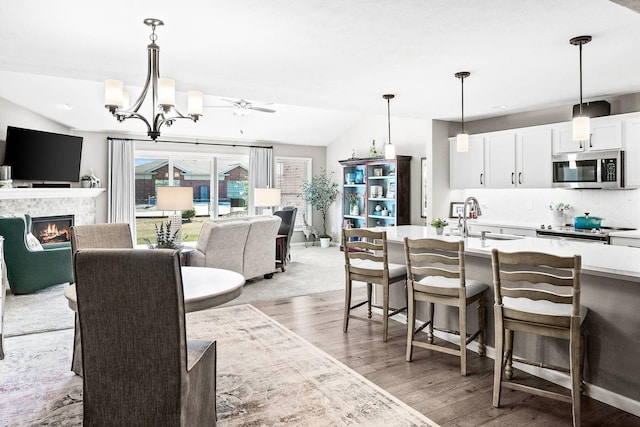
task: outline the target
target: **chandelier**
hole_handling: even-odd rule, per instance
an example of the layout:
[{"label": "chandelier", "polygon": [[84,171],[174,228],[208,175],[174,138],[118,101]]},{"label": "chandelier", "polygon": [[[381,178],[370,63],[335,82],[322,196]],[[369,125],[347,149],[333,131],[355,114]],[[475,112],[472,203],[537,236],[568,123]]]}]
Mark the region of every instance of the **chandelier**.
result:
[{"label": "chandelier", "polygon": [[[155,43],[157,39],[155,32],[156,26],[164,25],[162,20],[151,18],[144,19],[144,24],[151,27],[150,43],[147,47],[148,59],[147,77],[144,87],[140,95],[133,105],[129,107],[129,94],[123,90],[123,82],[118,80],[105,80],[105,107],[121,122],[127,119],[134,118],[141,120],[147,125],[148,135],[154,142],[160,135],[160,129],[162,125],[171,126],[176,119],[190,119],[196,122],[203,113],[203,94],[199,91],[187,91],[188,98],[187,115],[180,113],[175,107],[175,81],[167,78],[160,78],[159,71],[159,46]],[[142,115],[139,111],[148,94],[151,90],[151,101],[153,112],[151,121]]]}]

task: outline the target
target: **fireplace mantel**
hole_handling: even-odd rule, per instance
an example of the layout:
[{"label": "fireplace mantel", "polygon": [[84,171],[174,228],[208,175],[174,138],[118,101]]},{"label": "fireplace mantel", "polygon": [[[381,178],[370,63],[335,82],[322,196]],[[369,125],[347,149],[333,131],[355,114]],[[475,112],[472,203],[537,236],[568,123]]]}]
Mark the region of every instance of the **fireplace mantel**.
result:
[{"label": "fireplace mantel", "polygon": [[19,199],[32,199],[55,198],[95,198],[107,190],[104,188],[2,188],[0,191],[0,200]]}]

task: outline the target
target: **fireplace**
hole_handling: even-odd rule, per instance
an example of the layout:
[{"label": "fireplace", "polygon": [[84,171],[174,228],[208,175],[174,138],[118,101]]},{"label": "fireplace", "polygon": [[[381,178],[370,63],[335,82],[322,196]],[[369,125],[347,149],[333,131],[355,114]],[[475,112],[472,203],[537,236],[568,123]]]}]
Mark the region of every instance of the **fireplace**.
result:
[{"label": "fireplace", "polygon": [[65,242],[70,242],[70,229],[74,224],[74,215],[58,215],[60,216],[32,217],[31,233],[44,245],[47,244]]}]

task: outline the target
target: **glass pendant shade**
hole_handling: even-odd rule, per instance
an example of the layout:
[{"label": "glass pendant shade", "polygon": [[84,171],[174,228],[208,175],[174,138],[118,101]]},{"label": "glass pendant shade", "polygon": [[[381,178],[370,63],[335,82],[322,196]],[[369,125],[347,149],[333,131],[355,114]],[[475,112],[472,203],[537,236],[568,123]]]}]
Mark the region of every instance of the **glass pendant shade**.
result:
[{"label": "glass pendant shade", "polygon": [[395,150],[395,146],[390,143],[389,143],[385,145],[384,151],[385,159],[390,160],[395,159],[396,155]]},{"label": "glass pendant shade", "polygon": [[188,115],[203,115],[203,92],[199,91],[192,90],[187,92],[188,99],[187,103]]},{"label": "glass pendant shade", "polygon": [[456,143],[457,151],[458,152],[468,152],[469,150],[469,135],[465,133],[461,133],[457,135]]},{"label": "glass pendant shade", "polygon": [[572,125],[572,136],[573,140],[590,140],[590,118],[585,116],[579,116],[573,118]]},{"label": "glass pendant shade", "polygon": [[158,101],[159,105],[166,106],[175,106],[175,81],[171,79],[165,78],[158,78]]},{"label": "glass pendant shade", "polygon": [[105,106],[109,106],[122,107],[123,103],[123,82],[119,80],[110,80],[105,80]]}]

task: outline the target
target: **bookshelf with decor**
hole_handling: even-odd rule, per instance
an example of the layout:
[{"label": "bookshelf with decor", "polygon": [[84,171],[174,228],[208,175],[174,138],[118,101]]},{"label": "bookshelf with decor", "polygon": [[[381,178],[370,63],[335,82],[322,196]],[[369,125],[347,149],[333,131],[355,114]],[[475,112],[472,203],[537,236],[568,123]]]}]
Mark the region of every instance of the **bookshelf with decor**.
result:
[{"label": "bookshelf with decor", "polygon": [[396,158],[388,160],[383,158],[360,158],[350,159],[339,161],[343,168],[343,200],[342,211],[343,227],[361,228],[367,227],[405,225],[410,223],[410,164],[411,156],[396,156]]}]

